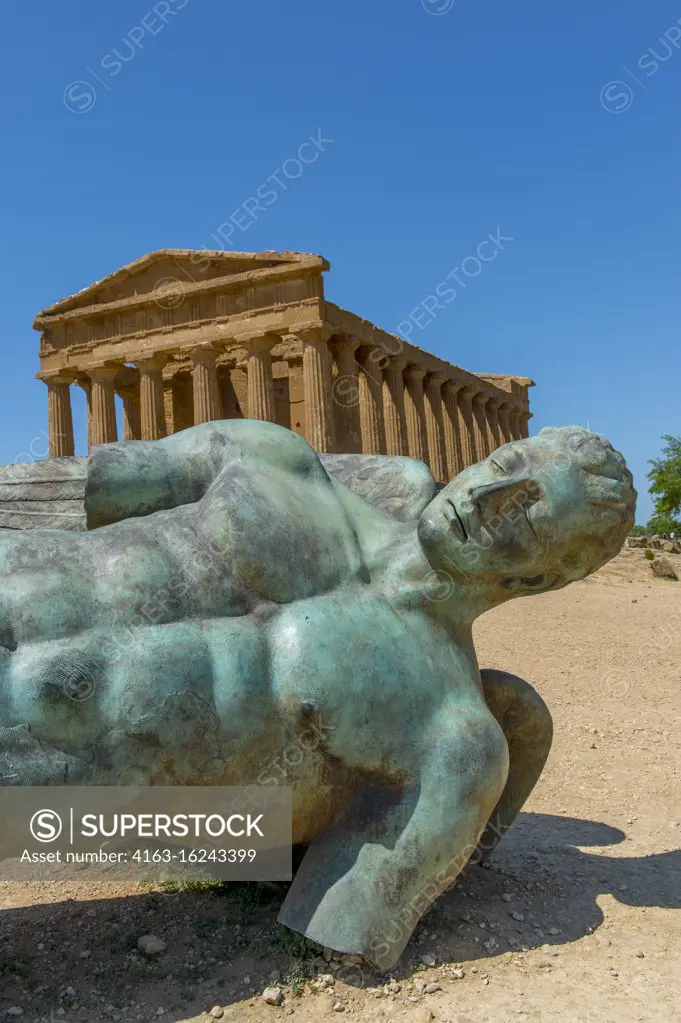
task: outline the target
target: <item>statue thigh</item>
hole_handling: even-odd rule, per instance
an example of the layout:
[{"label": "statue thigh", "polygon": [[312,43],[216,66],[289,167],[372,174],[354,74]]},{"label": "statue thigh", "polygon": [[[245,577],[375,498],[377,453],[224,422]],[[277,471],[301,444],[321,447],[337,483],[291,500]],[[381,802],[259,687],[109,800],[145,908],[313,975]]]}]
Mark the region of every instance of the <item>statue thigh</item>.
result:
[{"label": "statue thigh", "polygon": [[479,863],[487,859],[513,822],[530,795],[539,778],[548,757],[552,741],[553,727],[551,715],[546,705],[534,688],[522,678],[498,669],[482,669],[481,674],[485,699],[490,710],[503,731],[509,748],[509,774],[502,794],[481,837],[471,861]]}]

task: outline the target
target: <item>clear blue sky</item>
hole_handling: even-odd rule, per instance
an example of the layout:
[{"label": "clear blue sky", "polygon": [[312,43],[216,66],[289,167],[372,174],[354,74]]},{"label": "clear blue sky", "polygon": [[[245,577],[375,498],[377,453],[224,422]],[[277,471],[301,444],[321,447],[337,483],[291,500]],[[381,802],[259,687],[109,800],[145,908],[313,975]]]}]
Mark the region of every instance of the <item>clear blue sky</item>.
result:
[{"label": "clear blue sky", "polygon": [[[166,3],[23,0],[3,8],[2,309],[0,325],[4,375],[0,382],[0,463],[28,450],[45,453],[46,391],[36,380],[38,335],[30,327],[35,312],[149,251],[162,247],[219,247],[210,237],[275,171],[287,187],[243,229],[234,230],[230,247],[240,250],[287,249],[320,252],[332,262],[327,297],[393,331],[496,228],[512,240],[475,276],[458,275],[466,287],[410,334],[414,342],[472,371],[526,374],[534,378],[532,431],[551,424],[590,424],[624,452],[638,481],[640,521],[649,517],[645,461],[659,452],[662,433],[680,433],[679,261],[681,153],[678,118],[681,72],[681,5],[660,0],[579,0],[570,4],[492,0],[273,0],[170,0]],[[294,180],[281,167],[318,128],[332,143]]]}]

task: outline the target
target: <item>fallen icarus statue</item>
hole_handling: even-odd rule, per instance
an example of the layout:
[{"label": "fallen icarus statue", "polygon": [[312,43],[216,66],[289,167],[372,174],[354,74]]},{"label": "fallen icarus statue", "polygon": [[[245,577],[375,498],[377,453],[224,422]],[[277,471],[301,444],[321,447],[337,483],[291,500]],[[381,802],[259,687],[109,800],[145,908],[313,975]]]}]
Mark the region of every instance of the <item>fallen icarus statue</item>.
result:
[{"label": "fallen icarus statue", "polygon": [[[513,597],[556,589],[593,572],[618,552],[633,522],[635,492],[625,462],[604,439],[582,428],[546,429],[533,438],[506,444],[439,490],[425,464],[406,458],[317,454],[300,436],[270,423],[234,420],[200,425],[159,441],[97,446],[87,460],[86,532],[0,530],[0,780],[0,784],[236,785],[285,783],[293,787],[293,843],[309,846],[279,915],[282,923],[337,951],[361,954],[384,971],[398,960],[420,916],[474,855],[488,854],[518,813],[543,769],[551,741],[551,717],[530,685],[501,671],[479,671],[471,628],[477,616]],[[278,776],[272,765],[293,742],[300,751]]]}]

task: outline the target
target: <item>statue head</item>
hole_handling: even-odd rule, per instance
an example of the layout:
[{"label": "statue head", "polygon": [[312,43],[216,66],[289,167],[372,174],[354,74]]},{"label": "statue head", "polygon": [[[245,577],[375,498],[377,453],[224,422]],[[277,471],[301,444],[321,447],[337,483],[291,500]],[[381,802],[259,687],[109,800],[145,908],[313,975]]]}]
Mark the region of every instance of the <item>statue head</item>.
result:
[{"label": "statue head", "polygon": [[545,428],[536,437],[510,442],[456,476],[423,511],[417,529],[423,552],[433,568],[448,573],[454,581],[478,587],[484,606],[493,606],[511,597],[556,589],[592,573],[617,554],[633,524],[636,496],[631,475],[621,455],[602,437],[581,427]]}]

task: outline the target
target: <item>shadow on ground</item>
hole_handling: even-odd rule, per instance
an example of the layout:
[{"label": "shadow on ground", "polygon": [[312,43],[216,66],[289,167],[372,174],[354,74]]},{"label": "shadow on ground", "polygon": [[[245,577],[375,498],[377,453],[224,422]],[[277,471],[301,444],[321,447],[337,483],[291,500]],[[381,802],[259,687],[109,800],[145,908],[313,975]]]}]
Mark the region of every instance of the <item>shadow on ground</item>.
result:
[{"label": "shadow on ground", "polygon": [[[317,947],[275,923],[285,887],[240,884],[176,890],[136,890],[79,884],[77,879],[57,890],[47,886],[20,899],[10,888],[0,889],[1,904],[36,901],[40,904],[14,906],[0,911],[0,1015],[13,1005],[24,1009],[24,1019],[93,1020],[178,1019],[210,1010],[211,1006],[243,1003],[277,980],[290,987],[294,998],[308,977],[330,970]],[[506,951],[569,943],[596,929],[604,919],[596,900],[605,893],[630,906],[681,908],[681,851],[628,858],[624,847],[611,856],[607,848],[622,845],[624,832],[599,822],[539,814],[522,814],[495,854],[487,870],[471,866],[457,884],[436,902],[420,923],[393,977],[406,977],[421,965],[422,956],[453,963],[490,959]],[[369,986],[385,981],[365,966],[338,963],[338,983]],[[167,948],[157,957],[147,958],[136,950],[140,935],[160,936]]]}]

